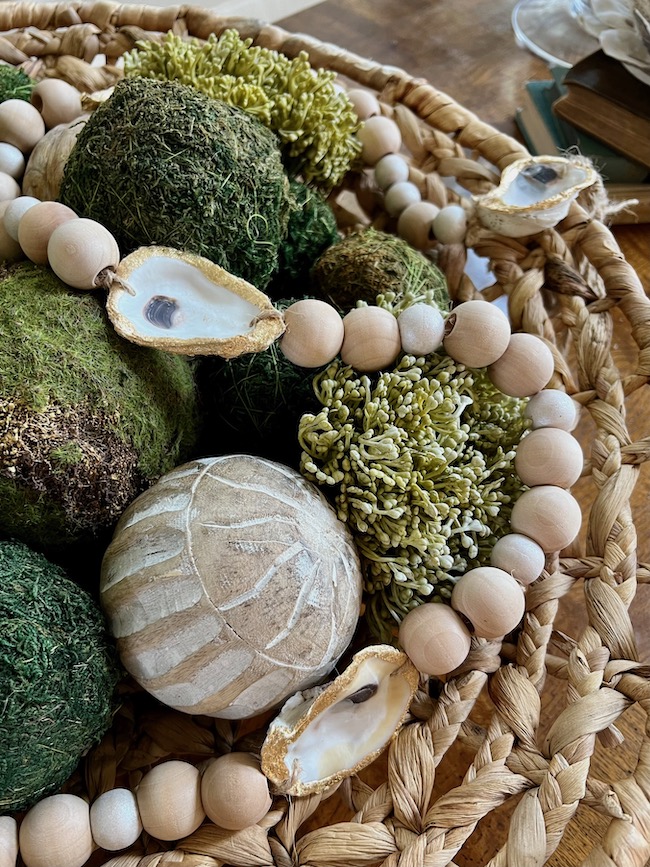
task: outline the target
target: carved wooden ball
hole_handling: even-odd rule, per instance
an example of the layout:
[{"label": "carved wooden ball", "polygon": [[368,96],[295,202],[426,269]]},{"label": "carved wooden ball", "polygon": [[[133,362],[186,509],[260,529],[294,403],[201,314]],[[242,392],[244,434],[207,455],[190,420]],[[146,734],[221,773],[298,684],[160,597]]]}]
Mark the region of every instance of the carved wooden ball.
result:
[{"label": "carved wooden ball", "polygon": [[126,670],[161,702],[185,712],[229,718],[245,718],[270,709],[295,692],[314,684],[330,672],[350,641],[358,619],[362,585],[359,557],[348,529],[315,486],[291,468],[261,458],[244,455],[229,455],[192,461],[167,474],[131,504],[121,518],[102,563],[101,599]]}]

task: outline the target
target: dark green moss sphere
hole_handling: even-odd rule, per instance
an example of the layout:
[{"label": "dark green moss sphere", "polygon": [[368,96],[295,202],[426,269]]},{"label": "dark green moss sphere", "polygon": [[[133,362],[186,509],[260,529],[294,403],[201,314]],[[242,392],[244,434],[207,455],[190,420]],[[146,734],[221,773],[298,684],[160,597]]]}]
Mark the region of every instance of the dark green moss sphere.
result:
[{"label": "dark green moss sphere", "polygon": [[66,163],[59,199],[80,215],[103,223],[115,236],[123,255],[143,245],[160,244],[200,254],[263,290],[278,266],[278,248],[286,233],[292,199],[276,136],[249,114],[179,83],[133,77],[118,83],[112,96],[93,113],[81,132]]},{"label": "dark green moss sphere", "polygon": [[59,789],[74,770],[85,751],[95,744],[109,727],[114,709],[114,690],[121,673],[115,651],[107,636],[101,611],[93,599],[66,576],[62,570],[21,543],[0,542],[0,750],[0,813],[25,809],[44,796]]}]

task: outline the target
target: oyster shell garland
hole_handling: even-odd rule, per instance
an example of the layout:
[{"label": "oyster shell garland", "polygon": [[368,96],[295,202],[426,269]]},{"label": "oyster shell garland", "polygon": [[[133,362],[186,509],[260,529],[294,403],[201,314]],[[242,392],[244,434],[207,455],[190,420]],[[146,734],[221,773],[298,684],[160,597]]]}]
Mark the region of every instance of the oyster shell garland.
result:
[{"label": "oyster shell garland", "polygon": [[285,702],[279,714],[270,725],[261,752],[262,770],[278,793],[300,796],[322,791],[359,771],[377,758],[403,724],[419,681],[418,671],[404,653],[389,645],[369,646],[356,654],[347,669],[331,683],[295,694]]}]

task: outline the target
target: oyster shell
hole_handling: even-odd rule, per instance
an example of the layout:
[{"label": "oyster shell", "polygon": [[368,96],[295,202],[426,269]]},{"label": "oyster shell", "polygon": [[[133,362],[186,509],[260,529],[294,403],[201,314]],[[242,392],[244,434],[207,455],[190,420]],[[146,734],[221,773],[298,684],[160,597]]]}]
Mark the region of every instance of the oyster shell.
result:
[{"label": "oyster shell", "polygon": [[404,653],[388,645],[378,645],[366,648],[355,655],[350,665],[340,676],[327,685],[297,693],[285,702],[278,716],[270,725],[261,752],[262,770],[280,794],[305,795],[321,791],[367,766],[382,752],[403,723],[420,678],[415,667]]},{"label": "oyster shell", "polygon": [[576,198],[580,191],[596,182],[599,176],[595,169],[587,164],[562,157],[541,156],[523,158],[512,163],[504,170],[498,187],[486,194],[473,197],[478,217],[483,226],[507,237],[523,237],[554,226],[567,215],[571,202]]},{"label": "oyster shell", "polygon": [[141,247],[122,260],[114,274],[109,275],[108,314],[117,332],[132,342],[178,354],[197,355],[218,355],[224,358],[232,358],[244,353],[262,351],[284,332],[284,318],[266,295],[244,280],[231,274],[216,264],[200,256],[165,247]]}]

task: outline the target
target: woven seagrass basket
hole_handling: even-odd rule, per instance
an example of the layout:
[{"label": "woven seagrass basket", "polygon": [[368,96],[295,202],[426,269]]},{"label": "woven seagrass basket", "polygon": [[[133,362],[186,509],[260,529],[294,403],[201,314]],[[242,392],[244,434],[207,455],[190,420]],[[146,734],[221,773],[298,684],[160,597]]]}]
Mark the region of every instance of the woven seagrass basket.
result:
[{"label": "woven seagrass basket", "polygon": [[[532,332],[546,339],[556,358],[553,386],[565,389],[585,407],[578,435],[585,451],[585,471],[578,485],[581,503],[591,503],[580,539],[562,556],[548,557],[544,575],[527,590],[527,612],[515,646],[475,639],[464,671],[442,683],[422,684],[409,719],[381,761],[326,796],[275,799],[267,818],[243,832],[225,832],[207,822],[188,839],[170,845],[144,837],[128,855],[94,854],[92,863],[128,867],[147,865],[321,867],[438,867],[473,864],[463,847],[479,824],[492,839],[492,867],[540,867],[550,860],[571,823],[594,814],[593,849],[582,863],[591,867],[642,867],[650,856],[650,743],[643,713],[624,760],[625,780],[600,779],[593,757],[620,744],[619,717],[635,703],[646,713],[650,699],[650,669],[639,664],[630,612],[638,582],[647,580],[649,570],[638,563],[636,534],[630,503],[641,466],[650,455],[649,437],[632,438],[626,426],[626,408],[642,394],[650,376],[650,301],[602,220],[608,210],[599,196],[581,197],[558,227],[523,240],[501,237],[473,224],[467,236],[476,253],[490,260],[494,281],[482,294],[490,300],[506,295],[513,330]],[[110,86],[120,74],[113,64],[140,39],[159,38],[168,31],[203,40],[228,28],[291,57],[305,50],[314,68],[324,67],[377,94],[384,112],[398,122],[409,156],[412,178],[425,198],[440,206],[458,199],[448,178],[475,195],[494,188],[500,170],[527,153],[519,143],[495,130],[426,82],[314,39],[249,19],[223,18],[200,8],[118,5],[105,1],[49,4],[0,3],[0,60],[25,67],[32,75],[62,77],[87,92]],[[257,749],[260,732],[253,727],[158,709],[127,689],[112,730],[88,756],[66,789],[92,798],[118,784],[135,786],[143,772],[164,756],[199,760],[234,749]],[[390,232],[395,225],[361,174],[355,174],[331,199],[342,231],[364,222]],[[439,251],[454,301],[474,298],[478,292],[465,270],[467,249],[455,244]],[[562,630],[562,597],[583,612],[584,626],[572,636]],[[564,697],[564,709],[549,721],[543,715],[549,690]],[[624,354],[612,344],[613,320],[629,340]],[[443,770],[452,756],[465,775]],[[105,64],[90,63],[105,54]]]}]

